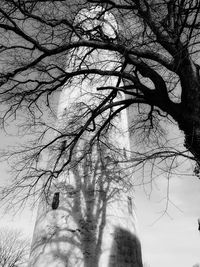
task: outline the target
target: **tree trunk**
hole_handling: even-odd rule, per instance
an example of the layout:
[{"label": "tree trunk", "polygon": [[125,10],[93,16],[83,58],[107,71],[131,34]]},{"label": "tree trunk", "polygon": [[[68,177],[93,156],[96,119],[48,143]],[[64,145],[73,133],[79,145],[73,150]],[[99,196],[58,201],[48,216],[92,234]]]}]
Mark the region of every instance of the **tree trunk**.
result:
[{"label": "tree trunk", "polygon": [[[191,59],[187,51],[183,51],[183,54],[176,59],[176,63],[175,67],[177,75],[180,77],[181,91],[181,103],[175,103],[169,100],[161,105],[157,104],[161,109],[171,115],[178,124],[180,130],[184,131],[185,137],[185,141],[184,146],[194,155],[195,159],[200,167],[200,75],[198,67],[194,63]],[[179,50],[184,50],[183,48]]]},{"label": "tree trunk", "polygon": [[189,59],[185,59],[183,63],[181,64],[179,74],[181,82],[182,93],[181,98],[181,111],[179,115],[178,121],[179,127],[185,134],[185,146],[194,156],[199,166],[200,164],[200,76],[197,68],[193,62]]},{"label": "tree trunk", "polygon": [[96,239],[91,237],[92,233],[89,232],[84,234],[83,243],[83,253],[84,263],[84,267],[98,267],[99,265],[99,260],[98,253],[96,253]]},{"label": "tree trunk", "polygon": [[96,250],[97,246],[96,230],[96,226],[91,214],[89,212],[87,215],[88,217],[86,221],[79,222],[79,226],[81,230],[81,240],[82,248],[81,248],[83,256],[84,262],[84,267],[98,267],[99,263],[99,258],[100,252]]},{"label": "tree trunk", "polygon": [[94,255],[88,254],[90,255],[85,255],[84,258],[84,267],[97,267],[99,266],[98,261],[98,257],[97,259],[96,255]]}]

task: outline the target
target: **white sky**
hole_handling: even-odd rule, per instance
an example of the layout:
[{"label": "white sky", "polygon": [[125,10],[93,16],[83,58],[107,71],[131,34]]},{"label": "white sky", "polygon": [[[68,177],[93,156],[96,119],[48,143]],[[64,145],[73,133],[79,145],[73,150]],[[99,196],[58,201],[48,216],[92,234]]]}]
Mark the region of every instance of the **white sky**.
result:
[{"label": "white sky", "polygon": [[200,181],[194,176],[185,176],[181,177],[172,177],[170,183],[170,199],[181,211],[171,204],[168,209],[168,212],[171,218],[166,215],[159,219],[165,208],[166,204],[166,200],[161,200],[163,197],[164,179],[162,178],[157,183],[159,190],[154,191],[149,201],[139,189],[137,193],[136,206],[139,223],[141,240],[143,249],[143,255],[144,261],[148,263],[152,267],[160,267],[179,266],[183,267],[190,266],[192,267],[195,263],[200,262],[200,255],[199,251],[200,247],[200,235],[198,231],[198,227],[197,220],[200,215],[200,209],[199,205],[200,201]]}]

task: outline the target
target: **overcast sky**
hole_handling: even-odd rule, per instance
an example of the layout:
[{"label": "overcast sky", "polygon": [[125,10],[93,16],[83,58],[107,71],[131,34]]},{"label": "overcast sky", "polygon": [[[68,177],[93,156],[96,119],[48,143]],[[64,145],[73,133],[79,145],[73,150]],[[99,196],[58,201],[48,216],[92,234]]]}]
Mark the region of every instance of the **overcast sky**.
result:
[{"label": "overcast sky", "polygon": [[160,267],[179,266],[184,267],[193,266],[195,263],[200,262],[200,235],[198,231],[198,227],[197,220],[200,215],[200,182],[195,176],[183,176],[181,177],[172,177],[170,183],[170,200],[178,207],[176,208],[172,203],[168,208],[168,212],[171,217],[165,215],[160,218],[163,213],[166,206],[166,200],[161,200],[163,197],[163,190],[166,182],[164,178],[161,178],[157,183],[158,188],[153,193],[150,200],[144,197],[141,190],[137,193],[136,206],[139,223],[141,240],[143,249],[143,255],[144,261],[148,263],[152,267]]}]

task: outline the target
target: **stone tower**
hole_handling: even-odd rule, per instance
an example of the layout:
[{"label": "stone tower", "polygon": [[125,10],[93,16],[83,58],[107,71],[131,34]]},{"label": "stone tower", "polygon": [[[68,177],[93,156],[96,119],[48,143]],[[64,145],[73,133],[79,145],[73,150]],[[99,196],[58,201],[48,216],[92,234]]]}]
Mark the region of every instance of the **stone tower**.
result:
[{"label": "stone tower", "polygon": [[[77,266],[92,267],[112,267],[116,266],[121,267],[142,267],[141,249],[137,231],[137,225],[132,192],[128,190],[124,184],[120,184],[120,180],[119,172],[124,175],[120,170],[120,166],[109,165],[109,160],[111,160],[105,152],[95,150],[87,157],[80,167],[75,168],[72,172],[68,172],[65,177],[61,177],[60,181],[52,187],[48,203],[45,196],[40,202],[33,237],[29,267],[43,267],[47,266],[54,267]],[[129,151],[129,138],[126,112],[124,112],[120,119],[124,128],[121,132],[122,136],[116,139],[120,140],[121,151]],[[92,177],[97,170],[99,172],[94,181]],[[97,153],[102,153],[104,158],[100,160]],[[130,183],[129,179],[123,178],[125,183]],[[61,96],[62,102],[64,98],[64,91]],[[108,194],[113,194],[112,199]],[[94,165],[98,165],[95,170]]]},{"label": "stone tower", "polygon": [[[110,145],[115,147],[118,154],[107,151],[106,146],[94,146],[81,162],[63,173],[51,188],[48,197],[43,196],[39,204],[38,211],[33,238],[29,263],[29,267],[96,267],[142,267],[142,262],[141,249],[137,231],[137,225],[133,197],[133,192],[130,188],[131,182],[131,177],[125,169],[125,166],[118,162],[128,160],[130,150],[128,124],[128,120],[130,116],[126,115],[129,110],[121,113],[120,117],[116,119],[116,124],[121,126],[116,130],[110,133],[106,138]],[[82,82],[81,89],[74,92],[73,88],[63,88],[58,107],[58,124],[62,128],[63,122],[69,110],[68,106],[80,107],[83,103],[88,102],[87,96],[89,92],[93,90],[89,84]],[[84,152],[88,144],[88,136],[84,136],[80,141],[76,149],[73,159],[77,160],[81,153]],[[101,59],[105,57],[113,58],[113,53],[100,55]]]}]

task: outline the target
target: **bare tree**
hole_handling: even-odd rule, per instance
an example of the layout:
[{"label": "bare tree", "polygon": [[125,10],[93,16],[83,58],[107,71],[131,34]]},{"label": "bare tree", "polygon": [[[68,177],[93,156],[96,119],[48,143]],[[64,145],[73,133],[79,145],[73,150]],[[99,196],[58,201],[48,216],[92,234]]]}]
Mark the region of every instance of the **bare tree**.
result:
[{"label": "bare tree", "polygon": [[[174,1],[157,0],[153,1],[142,0],[134,1],[102,1],[94,0],[78,2],[44,0],[46,1],[20,1],[10,0],[1,2],[0,10],[1,22],[0,26],[1,36],[1,80],[2,126],[6,128],[6,124],[11,118],[26,114],[30,125],[43,127],[43,131],[35,144],[34,158],[28,163],[32,166],[36,165],[40,154],[58,141],[67,137],[65,148],[66,165],[70,162],[73,150],[77,142],[86,131],[91,133],[91,144],[100,137],[102,133],[112,127],[112,120],[124,109],[134,106],[134,116],[132,116],[132,129],[135,133],[142,132],[146,135],[142,140],[153,140],[155,146],[155,138],[160,138],[159,126],[160,118],[164,117],[166,121],[173,121],[185,135],[185,152],[189,151],[197,164],[196,172],[198,173],[200,124],[199,119],[199,66],[198,61],[199,47],[199,1],[194,0],[182,1],[178,0]],[[58,135],[41,146],[38,142],[44,139],[44,131],[49,133],[49,127],[41,123],[41,119],[51,107],[51,96],[65,85],[72,87],[76,90],[79,84],[89,81],[94,93],[90,95],[89,104],[84,107],[83,120],[77,125],[73,127],[66,126],[67,131]],[[44,173],[50,177],[57,177],[62,170],[57,167],[59,159]],[[122,99],[116,98],[120,94],[126,95]],[[107,55],[102,58],[98,54]],[[163,145],[159,144],[160,151]]]},{"label": "bare tree", "polygon": [[[176,158],[180,155],[196,161],[195,173],[199,175],[200,139],[200,92],[199,36],[200,24],[199,17],[200,1],[196,0],[107,0],[70,1],[66,0],[9,0],[0,2],[1,82],[0,86],[1,100],[1,122],[4,129],[14,119],[19,118],[22,133],[29,135],[30,141],[10,153],[2,156],[15,163],[13,170],[18,172],[10,186],[4,190],[3,197],[15,192],[23,199],[43,190],[47,196],[52,182],[65,173],[71,165],[76,166],[77,159],[74,155],[78,145],[88,135],[89,140],[84,152],[84,156],[88,155],[90,149],[98,143],[106,144],[107,133],[116,130],[117,120],[123,110],[132,110],[129,114],[130,129],[137,145],[135,149],[125,162],[132,161],[132,168],[138,169],[149,161],[154,167],[159,159],[166,164],[168,172],[176,163]],[[55,127],[50,116],[54,104],[52,99],[64,88],[69,95],[77,91],[83,91],[78,105],[69,107],[66,111],[66,119],[61,127]],[[181,130],[184,135],[183,147],[172,147],[165,138],[165,130],[172,126]],[[110,149],[122,156],[124,150],[111,144]],[[50,150],[51,157],[45,166],[40,163],[42,158],[46,160]],[[86,85],[90,87],[82,90]],[[77,162],[83,161],[83,157]]]},{"label": "bare tree", "polygon": [[30,243],[28,239],[24,238],[21,231],[14,230],[5,228],[4,230],[3,227],[0,231],[0,265],[3,267],[9,267],[26,266],[28,261],[29,251],[30,247]]}]

